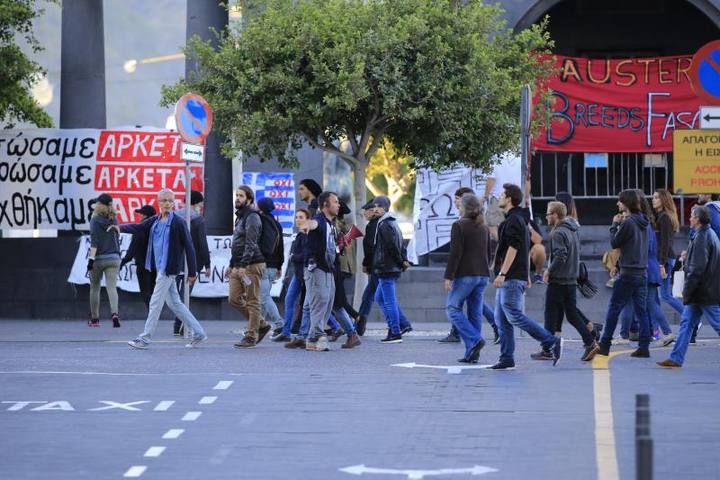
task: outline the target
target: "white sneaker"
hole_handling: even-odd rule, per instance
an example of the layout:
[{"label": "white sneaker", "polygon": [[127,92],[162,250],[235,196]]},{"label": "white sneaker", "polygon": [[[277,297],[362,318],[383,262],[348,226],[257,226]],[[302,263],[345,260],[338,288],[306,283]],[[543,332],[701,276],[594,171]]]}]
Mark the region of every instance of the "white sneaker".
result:
[{"label": "white sneaker", "polygon": [[207,335],[200,337],[194,337],[190,342],[185,345],[186,348],[193,348],[199,344],[207,340]]},{"label": "white sneaker", "polygon": [[663,347],[666,347],[672,344],[676,340],[676,336],[672,333],[671,333],[664,336],[660,339]]},{"label": "white sneaker", "polygon": [[148,349],[149,345],[141,340],[135,339],[127,342],[130,346],[136,349]]}]

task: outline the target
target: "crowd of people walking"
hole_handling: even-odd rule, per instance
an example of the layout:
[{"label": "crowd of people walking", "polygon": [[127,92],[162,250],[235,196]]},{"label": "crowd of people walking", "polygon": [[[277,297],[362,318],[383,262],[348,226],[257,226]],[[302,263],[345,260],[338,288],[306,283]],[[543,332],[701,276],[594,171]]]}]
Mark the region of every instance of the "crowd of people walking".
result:
[{"label": "crowd of people walking", "polygon": [[[444,274],[447,317],[453,327],[441,343],[463,342],[464,350],[460,363],[477,363],[487,342],[481,331],[483,316],[493,332],[492,342],[499,345],[501,354],[490,370],[515,369],[515,328],[525,331],[541,348],[529,358],[558,364],[563,354],[562,322],[565,317],[579,335],[584,347],[580,360],[589,362],[597,355],[609,355],[612,344],[637,339],[638,345],[630,357],[648,358],[653,340],[674,348],[668,359],[657,362],[661,367],[676,368],[683,365],[689,344],[693,343],[703,316],[720,335],[720,202],[710,196],[701,196],[690,217],[691,228],[687,250],[677,253],[672,243],[681,228],[671,192],[657,189],[650,200],[640,190],[622,190],[609,233],[612,290],[604,325],[591,322],[577,306],[577,292],[587,286],[581,261],[581,228],[573,197],[563,191],[547,205],[545,216],[549,231],[544,242],[519,185],[506,183],[492,199],[463,186],[454,193],[459,218],[451,228],[449,259]],[[387,324],[387,333],[380,343],[397,345],[413,327],[397,299],[396,284],[409,265],[401,231],[387,197],[377,196],[361,207],[366,224],[364,233],[346,219],[351,211],[335,192],[325,191],[312,178],[300,181],[298,193],[305,205],[294,213],[296,232],[291,245],[282,315],[270,293],[272,283],[280,277],[285,258],[282,227],[273,216],[274,204],[270,198],[255,199],[255,191],[244,185],[235,190],[235,224],[231,242],[231,256],[225,274],[229,286],[228,301],[247,321],[247,327],[235,348],[255,348],[266,336],[290,349],[329,351],[329,344],[345,336],[341,349],[360,347],[373,303],[378,304]],[[104,275],[114,327],[120,327],[116,283],[118,268],[134,259],[141,296],[149,311],[144,329],[129,345],[142,350],[150,346],[164,303],[175,313],[174,335],[190,332],[187,348],[207,340],[203,327],[181,300],[186,272],[191,291],[199,270],[209,273],[210,265],[200,192],[191,192],[191,226],[185,223],[185,211],[174,212],[174,193],[166,188],[158,192],[158,212],[148,204],[137,210],[141,223],[117,225],[110,195],[104,193],[97,198],[91,224],[88,276],[91,282],[89,327],[99,327],[100,283]],[[354,274],[354,239],[362,235],[362,274],[367,274],[367,284],[357,311],[348,300],[343,283]],[[525,289],[532,283],[546,283],[544,321],[542,325],[524,312]],[[676,335],[662,311],[661,300],[681,315],[681,325]],[[682,267],[682,302],[673,296],[671,280],[680,263]],[[118,233],[133,233],[132,242],[122,260]],[[494,307],[486,301],[484,293],[491,281],[495,289]],[[613,339],[619,322],[621,339]]]}]

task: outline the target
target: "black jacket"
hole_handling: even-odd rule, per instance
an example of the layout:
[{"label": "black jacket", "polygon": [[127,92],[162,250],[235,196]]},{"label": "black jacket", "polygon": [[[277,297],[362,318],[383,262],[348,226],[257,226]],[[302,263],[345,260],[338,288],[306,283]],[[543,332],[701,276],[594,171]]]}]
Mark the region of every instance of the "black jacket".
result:
[{"label": "black jacket", "polygon": [[[189,230],[184,220],[176,214],[174,214],[170,226],[170,235],[168,247],[168,256],[166,264],[166,273],[169,275],[177,275],[183,273],[185,269],[185,261],[187,261],[188,267],[188,277],[195,277],[197,272],[196,265],[196,257]],[[121,232],[134,234],[143,233],[149,240],[151,230],[153,226],[158,220],[160,216],[156,215],[145,220],[138,224],[125,224],[120,226]],[[148,241],[147,251],[146,255],[151,255],[150,261],[151,265],[150,271],[156,271],[154,263],[154,255],[152,255],[152,242]],[[137,268],[144,268],[145,264],[137,266]]]},{"label": "black jacket", "polygon": [[373,250],[375,239],[375,235],[377,228],[379,217],[375,217],[369,221],[366,227],[363,239],[363,252],[364,254],[362,264],[367,270],[367,271],[371,273],[373,260]]},{"label": "black jacket", "polygon": [[658,250],[658,260],[661,266],[667,265],[667,259],[677,257],[673,249],[673,238],[675,233],[673,228],[672,221],[669,216],[664,210],[657,217],[656,226],[657,224]]},{"label": "black jacket", "polygon": [[684,266],[685,280],[683,291],[683,303],[688,304],[711,305],[720,304],[720,240],[708,224],[700,228],[690,242],[687,252],[687,258]]},{"label": "black jacket", "polygon": [[579,272],[580,256],[580,249],[579,224],[573,217],[566,217],[563,221],[552,230],[550,236],[550,262],[547,270],[549,275],[549,283],[563,285],[576,285]]},{"label": "black jacket", "polygon": [[306,263],[305,250],[306,249],[307,235],[300,233],[298,233],[292,243],[290,250],[290,260],[293,270],[292,274],[302,281],[304,278],[304,267]]},{"label": "black jacket", "polygon": [[394,217],[387,213],[378,220],[377,227],[374,237],[373,250],[372,272],[380,277],[398,277],[403,270],[403,264],[407,259],[403,243],[402,233]]},{"label": "black jacket", "polygon": [[[333,273],[336,265],[335,258],[328,259],[327,243],[328,237],[335,244],[337,236],[334,223],[327,219],[323,213],[319,211],[312,219],[317,222],[318,227],[307,234],[307,240],[305,246],[305,255],[306,265],[312,262],[319,268],[328,273]],[[336,251],[336,248],[333,244],[332,248]],[[336,254],[332,257],[336,257],[337,253]]]},{"label": "black jacket", "polygon": [[647,274],[649,243],[649,238],[648,234],[649,222],[647,218],[642,214],[638,213],[633,213],[628,216],[620,223],[613,223],[610,229],[611,237],[611,246],[614,250],[620,248],[621,252],[619,262],[621,272],[624,273],[637,276]]},{"label": "black jacket", "polygon": [[236,211],[236,218],[232,241],[230,267],[246,267],[252,264],[264,263],[265,259],[260,250],[258,242],[260,238],[262,224],[258,213],[247,206]]},{"label": "black jacket", "polygon": [[132,260],[134,260],[137,268],[142,268],[145,264],[148,241],[148,237],[146,233],[142,232],[139,232],[132,235],[132,239],[124,257],[121,262],[121,266],[122,266],[128,263]]},{"label": "black jacket", "polygon": [[507,272],[501,272],[505,274],[505,279],[528,281],[529,268],[528,259],[529,261],[530,238],[528,225],[529,217],[526,211],[522,208],[518,207],[514,207],[508,212],[504,221],[500,224],[498,232],[498,245],[495,258],[494,272],[496,276],[499,274],[507,254],[508,248],[512,247],[518,251],[512,264]]},{"label": "black jacket", "polygon": [[265,257],[265,263],[268,268],[272,268],[281,269],[284,262],[284,252],[283,229],[281,224],[271,215],[266,215],[261,213],[260,215],[265,215],[265,218],[271,221],[274,225],[278,234],[278,241],[272,255]]},{"label": "black jacket", "polygon": [[[204,217],[196,212],[195,210],[191,210],[191,214],[190,231],[197,258],[197,265],[199,270],[210,269],[210,256],[207,241],[206,225]],[[176,214],[181,216],[184,220],[186,217],[186,211],[184,208],[177,211]]]}]

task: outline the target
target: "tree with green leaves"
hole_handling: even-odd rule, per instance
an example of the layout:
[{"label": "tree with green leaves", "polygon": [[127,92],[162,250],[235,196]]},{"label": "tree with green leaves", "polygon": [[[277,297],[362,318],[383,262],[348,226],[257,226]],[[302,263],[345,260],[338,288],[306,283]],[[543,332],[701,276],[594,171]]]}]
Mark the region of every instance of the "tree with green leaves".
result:
[{"label": "tree with green leaves", "polygon": [[416,159],[417,166],[440,168],[460,163],[489,169],[492,156],[518,147],[520,94],[522,84],[533,84],[550,73],[550,62],[537,54],[548,53],[552,45],[544,23],[518,33],[511,32],[502,18],[502,9],[476,0],[268,0],[261,6],[243,28],[222,33],[218,50],[198,39],[190,42],[185,53],[199,63],[197,74],[162,89],[164,105],[172,104],[183,94],[193,90],[207,98],[214,110],[215,128],[227,139],[223,149],[229,157],[240,151],[266,160],[274,157],[287,166],[296,162],[295,152],[303,143],[339,156],[353,165],[355,205],[362,205],[366,198],[365,171],[369,161],[385,139]]},{"label": "tree with green leaves", "polygon": [[17,41],[24,41],[33,53],[42,49],[32,32],[32,20],[42,14],[42,10],[35,10],[35,0],[0,0],[0,70],[0,123],[7,128],[12,128],[16,122],[26,122],[34,124],[40,127],[52,127],[52,119],[38,104],[33,97],[31,91],[34,84],[45,72],[41,66],[28,58],[19,45]]},{"label": "tree with green leaves", "polygon": [[411,216],[414,200],[415,173],[413,168],[414,159],[405,152],[399,151],[390,141],[386,139],[370,160],[366,172],[366,186],[373,196],[386,195],[395,209]]}]

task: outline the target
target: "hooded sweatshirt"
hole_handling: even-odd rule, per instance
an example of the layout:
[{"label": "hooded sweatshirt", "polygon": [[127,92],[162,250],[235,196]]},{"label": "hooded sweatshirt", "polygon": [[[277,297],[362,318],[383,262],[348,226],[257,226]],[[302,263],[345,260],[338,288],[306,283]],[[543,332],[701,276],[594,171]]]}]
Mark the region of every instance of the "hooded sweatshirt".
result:
[{"label": "hooded sweatshirt", "polygon": [[579,271],[580,257],[580,249],[579,224],[573,217],[567,217],[553,229],[550,234],[550,263],[547,270],[549,275],[549,283],[563,285],[576,285]]},{"label": "hooded sweatshirt", "polygon": [[621,273],[636,276],[641,276],[647,273],[649,242],[648,232],[649,222],[643,214],[637,213],[633,213],[628,216],[620,223],[613,223],[610,229],[611,238],[610,242],[613,249],[620,249],[621,251],[619,262]]},{"label": "hooded sweatshirt", "polygon": [[95,258],[97,260],[120,260],[120,254],[119,239],[117,233],[113,230],[109,232],[106,230],[112,225],[117,225],[117,220],[100,215],[93,215],[90,222],[90,231],[91,247],[97,248]]}]

